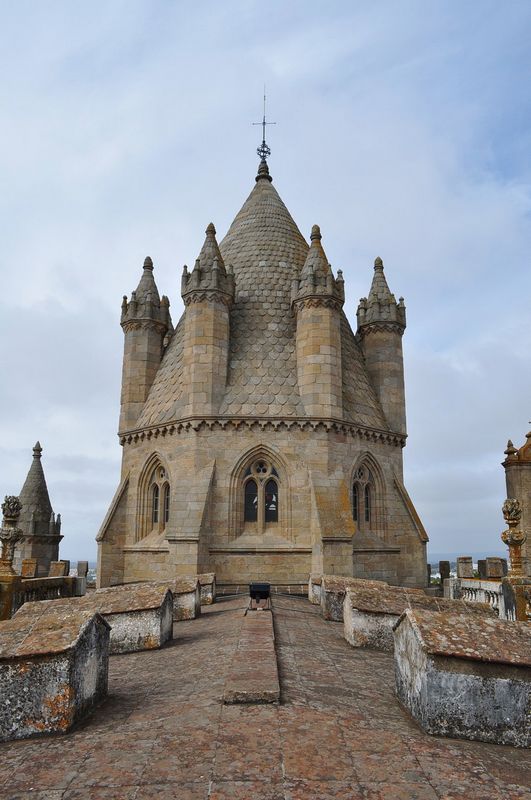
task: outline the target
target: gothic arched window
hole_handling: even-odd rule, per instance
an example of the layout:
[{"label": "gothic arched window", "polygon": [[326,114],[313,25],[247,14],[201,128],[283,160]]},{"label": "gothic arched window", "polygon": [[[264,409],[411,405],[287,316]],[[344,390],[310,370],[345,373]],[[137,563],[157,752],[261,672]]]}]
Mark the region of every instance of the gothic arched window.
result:
[{"label": "gothic arched window", "polygon": [[145,529],[144,536],[156,529],[160,532],[164,531],[170,515],[170,487],[165,469],[159,463],[153,470],[148,485],[148,508],[151,525],[149,529]]},{"label": "gothic arched window", "polygon": [[373,494],[375,489],[373,477],[369,469],[363,465],[356,470],[354,475],[352,487],[352,513],[354,521],[357,522],[359,529],[364,530],[370,530],[373,519]]},{"label": "gothic arched window", "polygon": [[245,485],[245,493],[244,516],[245,521],[253,522],[257,522],[258,498],[258,489],[256,481],[251,478]]},{"label": "gothic arched window", "polygon": [[269,460],[260,458],[247,468],[244,477],[244,523],[256,523],[260,533],[267,525],[278,523],[279,519],[279,478],[277,470]]}]

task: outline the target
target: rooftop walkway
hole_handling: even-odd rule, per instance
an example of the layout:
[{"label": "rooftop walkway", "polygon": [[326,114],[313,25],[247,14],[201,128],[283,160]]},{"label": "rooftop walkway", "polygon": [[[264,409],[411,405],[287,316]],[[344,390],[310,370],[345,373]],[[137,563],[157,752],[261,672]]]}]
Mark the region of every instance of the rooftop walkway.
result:
[{"label": "rooftop walkway", "polygon": [[247,598],[227,599],[203,609],[201,618],[175,624],[175,639],[161,650],[111,657],[109,699],[90,719],[72,733],[0,745],[0,799],[7,800],[206,800],[384,800],[434,800],[438,798],[476,800],[517,800],[531,797],[531,753],[516,748],[435,738],[425,735],[401,708],[394,695],[393,662],[390,654],[352,649],[342,638],[342,624],[324,621],[306,599],[276,596],[273,603],[282,697],[281,705],[222,705],[220,700],[241,628]]}]

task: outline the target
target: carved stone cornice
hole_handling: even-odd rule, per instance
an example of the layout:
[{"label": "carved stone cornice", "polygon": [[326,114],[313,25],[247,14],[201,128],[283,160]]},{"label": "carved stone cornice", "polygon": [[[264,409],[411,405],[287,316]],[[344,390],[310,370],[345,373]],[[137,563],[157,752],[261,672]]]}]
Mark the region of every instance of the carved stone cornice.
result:
[{"label": "carved stone cornice", "polygon": [[167,328],[167,324],[154,319],[147,318],[145,319],[137,319],[125,320],[120,323],[125,334],[131,331],[146,330],[155,330],[162,335],[165,335]]},{"label": "carved stone cornice", "polygon": [[382,332],[395,333],[401,336],[403,335],[406,326],[397,321],[389,321],[387,322],[376,322],[364,324],[358,328],[357,335],[360,339],[372,333]]},{"label": "carved stone cornice", "polygon": [[287,431],[295,429],[306,431],[322,431],[345,434],[367,441],[384,443],[404,448],[407,435],[364,426],[342,420],[334,419],[299,417],[212,417],[189,417],[159,425],[119,433],[121,445],[128,445],[162,437],[185,434],[205,430],[223,430],[246,431],[250,430],[265,431]]},{"label": "carved stone cornice", "polygon": [[219,289],[193,289],[184,294],[182,298],[186,307],[194,303],[205,303],[205,302],[222,304],[228,308],[231,307],[233,300],[232,294]]},{"label": "carved stone cornice", "polygon": [[340,311],[344,303],[342,299],[329,295],[317,295],[309,295],[305,297],[295,299],[292,304],[292,307],[296,313],[304,309],[327,308]]}]

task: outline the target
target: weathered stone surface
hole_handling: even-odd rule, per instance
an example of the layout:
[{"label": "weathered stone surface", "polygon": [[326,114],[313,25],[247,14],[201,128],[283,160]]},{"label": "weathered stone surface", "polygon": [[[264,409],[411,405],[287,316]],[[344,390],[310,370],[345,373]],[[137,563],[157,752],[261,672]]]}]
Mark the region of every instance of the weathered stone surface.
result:
[{"label": "weathered stone surface", "polygon": [[81,578],[86,578],[88,573],[88,561],[78,561],[77,564],[77,576]]},{"label": "weathered stone surface", "polygon": [[351,587],[377,587],[388,586],[385,582],[342,577],[337,576],[323,575],[321,582],[321,592],[320,596],[321,610],[324,619],[339,622],[343,622],[343,606],[346,590]]},{"label": "weathered stone surface", "polygon": [[486,563],[486,573],[485,577],[488,579],[497,578],[501,579],[504,575],[504,571],[503,566],[502,559],[498,557],[488,557],[485,559]]},{"label": "weathered stone surface", "polygon": [[[145,584],[130,584],[128,585],[105,588],[81,597],[51,601],[60,613],[68,614],[68,610],[87,609],[93,613],[100,613],[111,626],[110,637],[110,653],[123,653],[160,647],[172,637],[172,622],[173,600],[172,594],[167,585]],[[16,617],[31,613],[29,606],[37,605],[25,603],[17,613]]]},{"label": "weathered stone surface", "polygon": [[[273,598],[276,648],[282,687],[282,703],[220,705],[225,682],[239,636],[247,598],[220,598],[192,623],[178,626],[179,645],[109,659],[109,700],[81,726],[70,734],[2,744],[1,752],[0,797],[4,800],[237,800],[528,800],[531,781],[531,750],[429,736],[398,702],[394,689],[393,657],[388,653],[351,648],[341,636],[341,624],[325,621],[304,596]],[[206,668],[214,653],[216,668]]]},{"label": "weathered stone surface", "polygon": [[201,614],[201,599],[200,584],[197,576],[192,576],[188,577],[184,576],[174,580],[168,581],[153,582],[149,585],[169,588],[173,596],[173,621],[179,621],[194,619]]},{"label": "weathered stone surface", "polygon": [[87,714],[107,694],[108,664],[110,626],[100,615],[86,608],[65,606],[59,601],[43,601],[25,604],[23,613],[17,613],[13,619],[0,623],[0,689],[2,700],[0,707],[0,737],[2,741],[29,737],[36,734],[67,731],[76,722]]},{"label": "weathered stone surface", "polygon": [[457,557],[456,564],[457,578],[474,578],[473,562],[472,557],[467,556]]},{"label": "weathered stone surface", "polygon": [[318,574],[310,574],[309,578],[308,587],[308,598],[312,604],[317,605],[321,605],[321,593],[322,575]]},{"label": "weathered stone surface", "polygon": [[273,619],[271,611],[249,611],[243,619],[238,642],[226,682],[223,695],[223,702],[227,704],[242,703],[274,703],[280,700],[280,688],[274,638]]},{"label": "weathered stone surface", "polygon": [[172,636],[173,599],[171,591],[165,586],[131,584],[123,586],[100,589],[80,600],[102,614],[111,626],[110,653],[123,653],[162,647]]},{"label": "weathered stone surface", "polygon": [[216,596],[216,578],[215,573],[204,573],[197,576],[201,587],[200,591],[201,601],[201,605],[209,605],[215,602]]},{"label": "weathered stone surface", "polygon": [[66,561],[51,561],[49,566],[48,577],[64,577],[68,576],[68,569]]},{"label": "weathered stone surface", "polygon": [[527,747],[531,744],[531,631],[526,623],[509,623],[487,616],[408,609],[394,626],[396,690],[400,699],[426,731],[433,734]]},{"label": "weathered stone surface", "polygon": [[431,596],[412,590],[389,586],[377,587],[359,587],[348,588],[345,594],[343,614],[345,639],[354,647],[366,647],[393,652],[393,627],[401,615],[408,608],[469,614],[497,616],[496,612],[486,603],[475,603],[457,599],[452,600]]},{"label": "weathered stone surface", "polygon": [[21,577],[26,578],[35,578],[37,574],[38,564],[38,559],[27,558],[22,560],[21,569]]}]

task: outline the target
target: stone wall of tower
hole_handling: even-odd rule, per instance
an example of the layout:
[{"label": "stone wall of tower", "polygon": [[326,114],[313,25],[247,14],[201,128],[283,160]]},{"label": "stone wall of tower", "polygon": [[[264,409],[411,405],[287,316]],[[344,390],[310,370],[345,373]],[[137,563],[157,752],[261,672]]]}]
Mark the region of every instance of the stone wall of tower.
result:
[{"label": "stone wall of tower", "polygon": [[503,464],[505,472],[507,497],[519,500],[522,510],[522,515],[520,527],[527,535],[526,540],[522,546],[522,557],[524,574],[531,577],[531,431],[526,435],[526,443],[519,449],[515,448],[510,440],[505,452],[506,458]]},{"label": "stone wall of tower", "polygon": [[311,245],[299,278],[294,280],[292,288],[292,307],[297,319],[296,337],[297,373],[299,392],[307,416],[341,419],[343,415],[342,388],[341,331],[341,310],[344,299],[344,288],[341,272],[335,279],[322,247],[320,228],[314,224],[311,235]]},{"label": "stone wall of tower", "polygon": [[182,416],[210,416],[217,413],[226,388],[230,334],[230,310],[234,297],[235,286],[233,275],[226,270],[216,239],[214,226],[211,222],[206,229],[206,238],[194,268],[190,274],[184,267],[181,290],[185,306],[183,360],[183,385],[186,398]]},{"label": "stone wall of tower", "polygon": [[332,302],[328,308],[325,302],[318,299],[309,299],[299,304],[297,310],[297,376],[300,396],[307,416],[341,419],[342,415],[342,374],[340,324],[340,311]]},{"label": "stone wall of tower", "polygon": [[[203,424],[154,438],[134,438],[124,444],[124,473],[129,477],[126,504],[117,514],[117,519],[102,536],[101,550],[108,538],[125,536],[113,562],[116,567],[123,558],[122,580],[126,582],[169,577],[196,571],[215,571],[221,583],[238,584],[242,581],[264,579],[278,585],[306,582],[310,571],[334,571],[340,574],[379,578],[401,585],[420,586],[426,585],[425,542],[399,487],[403,451],[399,443],[390,444],[384,439],[369,443],[360,436],[321,424],[315,427],[301,424],[259,427],[248,424]],[[241,476],[247,459],[261,456],[272,459],[280,476],[281,522],[267,526],[263,535],[238,524],[243,512]],[[137,540],[139,497],[143,468],[156,452],[167,472],[172,487],[170,516],[165,532]],[[352,521],[351,484],[354,466],[368,454],[368,447],[381,475],[377,500],[382,510],[376,530],[358,544],[360,534]]]},{"label": "stone wall of tower", "polygon": [[365,364],[391,431],[402,434],[406,434],[406,418],[402,338],[406,325],[406,316],[403,298],[397,303],[387,284],[381,258],[376,258],[374,265],[374,275],[368,298],[361,298],[357,313],[358,328],[357,337],[361,345],[365,360]]},{"label": "stone wall of tower", "polygon": [[361,343],[367,369],[377,393],[383,412],[391,430],[398,433],[407,433],[406,422],[405,397],[402,339],[403,329],[376,323],[362,327]]},{"label": "stone wall of tower", "polygon": [[230,328],[229,317],[229,309],[222,299],[204,296],[195,302],[190,302],[186,308],[184,324],[185,328],[183,354],[183,381],[187,398],[183,411],[183,416],[209,416],[217,413],[226,387]]}]

